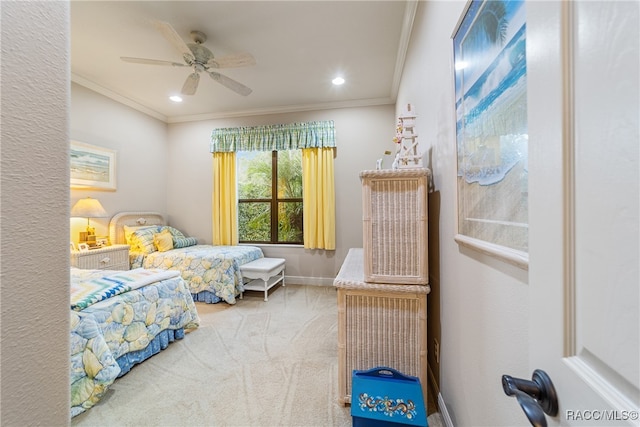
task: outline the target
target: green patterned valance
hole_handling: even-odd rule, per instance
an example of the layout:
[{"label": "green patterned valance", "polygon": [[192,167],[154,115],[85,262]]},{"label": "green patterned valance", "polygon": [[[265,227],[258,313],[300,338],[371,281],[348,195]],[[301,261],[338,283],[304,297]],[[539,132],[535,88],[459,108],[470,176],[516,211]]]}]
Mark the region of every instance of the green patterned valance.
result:
[{"label": "green patterned valance", "polygon": [[221,128],[212,130],[210,152],[261,151],[286,150],[294,149],[309,148],[335,147],[335,130],[333,121],[316,121],[312,122],[259,126],[251,127]]}]

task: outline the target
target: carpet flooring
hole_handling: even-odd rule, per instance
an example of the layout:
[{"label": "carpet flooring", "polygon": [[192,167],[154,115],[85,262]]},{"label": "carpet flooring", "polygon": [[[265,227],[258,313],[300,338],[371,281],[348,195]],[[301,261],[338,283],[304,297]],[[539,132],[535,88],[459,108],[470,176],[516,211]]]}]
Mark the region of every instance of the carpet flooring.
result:
[{"label": "carpet flooring", "polygon": [[[188,333],[183,340],[172,343],[167,349],[138,365],[112,385],[104,398],[94,407],[72,419],[71,426],[351,426],[350,407],[338,404],[337,319],[336,290],[332,287],[289,285],[273,288],[266,303],[261,292],[247,292],[236,305],[196,303],[201,321],[199,328]],[[440,415],[436,413],[429,417],[430,427],[442,427]],[[430,398],[431,413],[436,409]]]}]

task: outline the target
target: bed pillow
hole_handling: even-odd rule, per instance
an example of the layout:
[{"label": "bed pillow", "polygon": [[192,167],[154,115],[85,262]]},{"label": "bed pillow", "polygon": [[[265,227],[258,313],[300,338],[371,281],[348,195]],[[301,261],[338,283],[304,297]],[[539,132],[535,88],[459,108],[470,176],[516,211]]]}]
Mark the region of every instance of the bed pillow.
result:
[{"label": "bed pillow", "polygon": [[173,245],[174,248],[182,248],[197,245],[197,239],[194,237],[185,237],[181,238],[174,238]]},{"label": "bed pillow", "polygon": [[154,245],[155,249],[160,252],[164,252],[173,249],[174,245],[173,244],[173,237],[170,231],[165,228],[159,233],[154,233],[153,237]]},{"label": "bed pillow", "polygon": [[[136,252],[140,252],[144,254],[148,254],[156,251],[153,238],[154,234],[160,232],[161,226],[154,226],[131,227],[124,226],[125,232],[125,238],[131,247],[131,251]],[[129,237],[127,239],[127,233],[129,233]]]},{"label": "bed pillow", "polygon": [[130,243],[131,236],[135,231],[151,227],[157,227],[155,226],[132,226],[124,225],[123,228],[124,232],[125,240],[127,244],[131,244]]},{"label": "bed pillow", "polygon": [[182,248],[197,245],[197,239],[194,237],[188,237],[184,235],[181,231],[173,227],[169,226],[162,226],[162,230],[168,230],[171,234],[173,238],[173,248]]},{"label": "bed pillow", "polygon": [[163,225],[162,230],[168,230],[171,234],[174,240],[178,238],[185,238],[186,236],[179,230],[173,227],[169,226],[164,226]]}]

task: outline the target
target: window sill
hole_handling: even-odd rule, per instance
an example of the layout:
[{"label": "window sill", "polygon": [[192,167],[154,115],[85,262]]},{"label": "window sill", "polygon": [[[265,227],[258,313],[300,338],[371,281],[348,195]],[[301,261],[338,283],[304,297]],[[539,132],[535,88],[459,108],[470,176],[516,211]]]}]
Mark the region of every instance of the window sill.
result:
[{"label": "window sill", "polygon": [[304,245],[300,244],[276,244],[256,243],[240,243],[237,245],[242,246],[255,246],[260,247],[279,248],[304,248]]}]

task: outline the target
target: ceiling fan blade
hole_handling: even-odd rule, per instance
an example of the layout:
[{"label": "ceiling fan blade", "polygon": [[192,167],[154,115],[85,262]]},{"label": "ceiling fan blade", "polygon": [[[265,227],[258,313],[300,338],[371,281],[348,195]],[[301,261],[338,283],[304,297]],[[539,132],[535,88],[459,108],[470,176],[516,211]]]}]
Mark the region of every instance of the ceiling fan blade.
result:
[{"label": "ceiling fan blade", "polygon": [[199,73],[194,72],[188,76],[183,85],[181,93],[185,95],[192,95],[196,92],[198,85],[200,77]]},{"label": "ceiling fan blade", "polygon": [[239,67],[252,66],[256,64],[254,57],[248,53],[238,53],[217,58],[213,58],[207,62],[207,66],[213,68],[232,68]]},{"label": "ceiling fan blade", "polygon": [[195,59],[193,53],[184,41],[170,24],[166,22],[159,21],[155,23],[156,27],[165,38],[182,54],[184,59],[191,65],[191,62]]},{"label": "ceiling fan blade", "polygon": [[171,66],[182,67],[187,66],[187,65],[180,63],[169,61],[150,59],[141,58],[125,57],[121,57],[121,60],[127,62],[144,64],[157,65]]},{"label": "ceiling fan blade", "polygon": [[232,79],[218,73],[214,72],[208,72],[211,78],[217,81],[226,87],[241,95],[246,96],[252,93],[252,89],[251,89],[244,85]]}]

